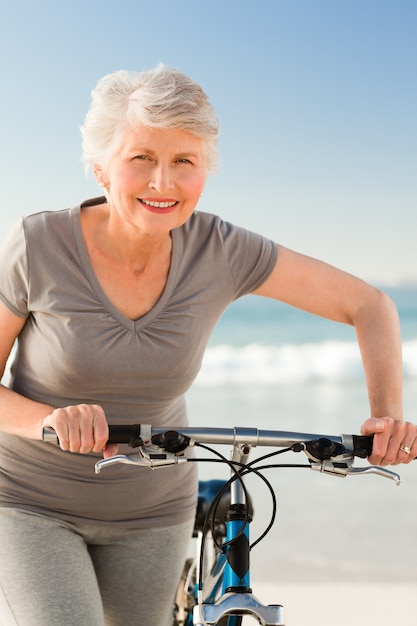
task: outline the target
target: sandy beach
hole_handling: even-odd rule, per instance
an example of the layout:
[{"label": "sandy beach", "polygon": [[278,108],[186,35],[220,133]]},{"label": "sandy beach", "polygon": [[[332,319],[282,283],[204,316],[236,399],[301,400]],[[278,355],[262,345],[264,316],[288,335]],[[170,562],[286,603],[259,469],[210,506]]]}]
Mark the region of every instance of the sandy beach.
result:
[{"label": "sandy beach", "polygon": [[[307,626],[316,624],[322,626],[417,626],[417,584],[395,583],[368,583],[358,584],[354,583],[290,584],[253,583],[254,594],[261,602],[273,604],[278,602],[285,607],[286,626]],[[248,625],[256,622],[249,618]]]}]

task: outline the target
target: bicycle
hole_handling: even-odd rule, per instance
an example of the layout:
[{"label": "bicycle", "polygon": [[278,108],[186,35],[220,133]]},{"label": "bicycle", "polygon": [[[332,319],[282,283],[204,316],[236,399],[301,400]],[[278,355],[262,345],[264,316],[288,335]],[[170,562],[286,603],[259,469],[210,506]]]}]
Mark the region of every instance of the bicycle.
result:
[{"label": "bicycle", "polygon": [[[162,428],[138,424],[127,426],[110,426],[109,443],[127,443],[139,451],[133,455],[121,455],[99,460],[96,464],[96,473],[112,464],[123,463],[154,469],[190,462],[211,461],[206,457],[185,456],[188,447],[198,447],[215,455],[215,462],[226,463],[230,469],[230,478],[226,480],[212,480],[201,482],[193,536],[196,543],[196,556],[186,560],[174,603],[173,626],[241,626],[244,617],[249,616],[263,626],[285,626],[284,607],[280,604],[264,605],[254,594],[250,584],[250,552],[267,534],[275,521],[276,505],[274,490],[263,474],[265,470],[280,467],[293,467],[308,468],[330,476],[343,477],[373,473],[391,479],[400,484],[399,474],[385,468],[373,466],[354,467],[355,457],[366,458],[372,451],[372,437],[353,435],[335,436],[273,430],[260,430],[249,428]],[[253,506],[244,478],[252,473],[265,483],[271,495],[273,505],[271,519],[259,537],[251,544],[249,528],[254,514]],[[307,463],[272,464],[268,461],[275,456],[291,452],[307,455]],[[249,462],[251,450],[258,446],[279,448]],[[232,446],[231,458],[227,459],[207,444]],[[55,432],[45,428],[43,440],[57,442]]]}]

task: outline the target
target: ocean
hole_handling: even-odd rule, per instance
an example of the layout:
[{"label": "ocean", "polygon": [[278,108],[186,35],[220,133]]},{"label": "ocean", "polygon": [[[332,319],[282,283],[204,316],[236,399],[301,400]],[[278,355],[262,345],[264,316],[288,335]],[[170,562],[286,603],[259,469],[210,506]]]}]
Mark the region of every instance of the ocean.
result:
[{"label": "ocean", "polygon": [[[309,315],[280,303],[253,296],[247,296],[234,303],[224,314],[213,334],[199,375],[188,395],[188,411],[192,425],[239,426],[313,432],[325,434],[358,433],[369,412],[364,376],[353,328]],[[402,483],[398,488],[394,482],[372,475],[337,478],[302,469],[284,469],[268,470],[267,477],[275,488],[278,504],[278,515],[272,531],[252,552],[252,574],[257,580],[287,582],[417,582],[417,463],[393,468],[401,475]],[[404,391],[405,417],[411,421],[417,421],[417,286],[385,289],[398,305],[402,328],[405,384]],[[256,512],[251,535],[256,539],[268,522],[271,510],[269,494],[260,482],[255,480],[250,485]],[[216,465],[201,463],[200,478],[227,477],[227,471]],[[286,455],[285,462],[301,462],[299,455]]]}]

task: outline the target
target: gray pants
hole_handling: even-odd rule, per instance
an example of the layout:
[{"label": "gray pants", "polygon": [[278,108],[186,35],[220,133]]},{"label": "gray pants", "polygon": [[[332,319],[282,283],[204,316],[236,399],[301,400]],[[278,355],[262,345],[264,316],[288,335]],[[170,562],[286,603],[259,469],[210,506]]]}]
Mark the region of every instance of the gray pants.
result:
[{"label": "gray pants", "polygon": [[136,530],[74,524],[16,509],[0,508],[0,626],[168,626],[172,624],[172,608],[176,587],[192,533],[192,521],[177,526]]}]

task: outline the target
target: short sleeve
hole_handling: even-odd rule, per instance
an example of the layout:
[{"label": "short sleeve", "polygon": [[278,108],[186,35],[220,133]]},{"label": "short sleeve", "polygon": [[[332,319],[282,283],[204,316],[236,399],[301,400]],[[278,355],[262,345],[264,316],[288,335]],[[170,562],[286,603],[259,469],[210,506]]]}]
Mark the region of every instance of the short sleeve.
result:
[{"label": "short sleeve", "polygon": [[21,317],[26,317],[28,314],[28,269],[26,243],[24,230],[23,219],[20,219],[14,226],[0,249],[0,299],[11,312]]},{"label": "short sleeve", "polygon": [[276,265],[278,254],[278,247],[275,242],[261,235],[221,220],[220,230],[223,241],[223,250],[227,260],[235,287],[237,297],[250,293],[259,287],[269,276]]}]

